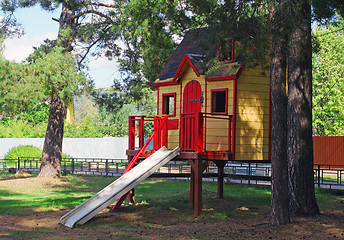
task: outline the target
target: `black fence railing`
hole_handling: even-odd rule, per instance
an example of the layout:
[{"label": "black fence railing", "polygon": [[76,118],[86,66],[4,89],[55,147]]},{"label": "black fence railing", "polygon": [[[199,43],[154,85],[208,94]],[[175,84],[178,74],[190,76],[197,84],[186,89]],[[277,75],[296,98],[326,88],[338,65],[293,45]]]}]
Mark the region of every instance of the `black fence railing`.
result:
[{"label": "black fence railing", "polygon": [[314,165],[314,180],[318,187],[321,187],[332,188],[333,186],[340,185],[344,187],[344,165]]},{"label": "black fence railing", "polygon": [[[63,158],[61,162],[61,170],[63,174],[81,174],[107,176],[120,176],[129,163],[126,159],[114,159],[92,158]],[[267,163],[253,163],[230,161],[225,165],[225,176],[228,181],[235,182],[253,184],[269,184],[271,179],[271,164]],[[314,165],[314,182],[318,187],[329,188],[344,187],[344,165]],[[40,164],[40,158],[26,157],[21,157],[17,159],[0,159],[0,173],[7,170],[12,167],[18,170],[29,170],[33,172],[39,172]],[[153,177],[180,177],[187,178],[190,176],[191,168],[187,161],[171,161],[159,169],[153,175]],[[217,167],[212,163],[206,170],[203,175],[206,178],[216,178],[217,174]]]}]

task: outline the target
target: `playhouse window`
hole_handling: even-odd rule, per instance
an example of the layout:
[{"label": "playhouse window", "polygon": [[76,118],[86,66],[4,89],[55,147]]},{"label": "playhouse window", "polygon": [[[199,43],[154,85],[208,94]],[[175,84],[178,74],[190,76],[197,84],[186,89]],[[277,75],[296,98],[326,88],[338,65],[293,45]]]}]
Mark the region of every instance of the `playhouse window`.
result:
[{"label": "playhouse window", "polygon": [[176,114],[176,93],[170,93],[168,94],[163,94],[163,99],[162,104],[163,102],[163,108],[162,112],[164,115],[175,116]]},{"label": "playhouse window", "polygon": [[211,91],[212,97],[212,104],[211,102],[212,109],[212,113],[227,114],[228,104],[228,90],[226,89],[216,89]]}]

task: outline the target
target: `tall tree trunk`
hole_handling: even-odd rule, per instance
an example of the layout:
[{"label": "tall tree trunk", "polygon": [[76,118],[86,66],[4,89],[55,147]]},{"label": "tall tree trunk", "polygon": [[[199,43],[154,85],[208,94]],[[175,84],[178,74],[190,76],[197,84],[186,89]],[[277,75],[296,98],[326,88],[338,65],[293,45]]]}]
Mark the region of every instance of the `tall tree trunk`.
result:
[{"label": "tall tree trunk", "polygon": [[38,176],[41,177],[60,176],[61,172],[61,167],[62,145],[63,137],[64,121],[66,110],[65,105],[61,101],[59,97],[53,95],[51,102],[49,114],[48,123],[44,144],[41,163],[40,172]]},{"label": "tall tree trunk", "polygon": [[311,37],[311,9],[309,0],[302,0],[295,3],[294,10],[294,20],[290,37],[288,59],[288,164],[289,186],[290,203],[289,208],[291,214],[300,215],[315,215],[319,214],[319,209],[315,197],[314,185],[313,164],[312,122],[312,60]]},{"label": "tall tree trunk", "polygon": [[270,77],[271,87],[271,119],[272,123],[271,140],[271,164],[272,168],[271,183],[271,206],[270,225],[279,225],[289,223],[290,221],[288,206],[288,175],[287,152],[287,104],[286,81],[286,36],[283,25],[284,21],[282,11],[280,8],[276,9],[275,8],[271,10],[272,30],[272,52]]},{"label": "tall tree trunk", "polygon": [[[49,114],[47,130],[46,132],[43,150],[40,171],[38,177],[60,176],[61,172],[62,144],[63,140],[64,122],[65,117],[66,113],[66,109],[64,104],[61,100],[58,95],[59,90],[53,88],[51,103]],[[64,36],[61,30],[72,26],[73,20],[74,12],[67,8],[68,7],[63,6],[62,11],[59,22],[59,34],[58,38],[62,41],[63,46],[68,52],[71,48],[70,49],[73,38],[69,36]]]}]

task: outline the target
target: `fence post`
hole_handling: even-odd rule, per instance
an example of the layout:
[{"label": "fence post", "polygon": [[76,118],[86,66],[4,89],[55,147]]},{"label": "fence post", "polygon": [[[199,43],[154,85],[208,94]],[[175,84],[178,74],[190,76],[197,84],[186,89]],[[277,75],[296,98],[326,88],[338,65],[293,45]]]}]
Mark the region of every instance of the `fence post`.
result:
[{"label": "fence post", "polygon": [[108,159],[106,159],[105,169],[106,175],[107,177],[108,175]]},{"label": "fence post", "polygon": [[75,163],[74,162],[74,158],[72,158],[71,169],[72,175],[74,173]]},{"label": "fence post", "polygon": [[[251,164],[249,161],[248,166],[249,170],[248,168],[249,171],[249,176],[251,176],[252,175],[251,170]],[[248,185],[250,185],[250,178],[248,181]]]}]

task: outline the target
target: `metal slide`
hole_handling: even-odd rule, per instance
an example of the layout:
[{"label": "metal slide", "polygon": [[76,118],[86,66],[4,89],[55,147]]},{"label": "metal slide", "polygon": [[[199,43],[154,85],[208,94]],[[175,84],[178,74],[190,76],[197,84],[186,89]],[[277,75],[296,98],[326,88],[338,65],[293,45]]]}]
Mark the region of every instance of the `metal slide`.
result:
[{"label": "metal slide", "polygon": [[161,148],[128,172],[103,189],[92,197],[68,213],[61,217],[60,222],[66,226],[72,228],[76,224],[82,225],[119,198],[151,175],[157,170],[178,155],[179,155],[180,150],[178,146],[173,150],[169,150],[165,147]]}]

